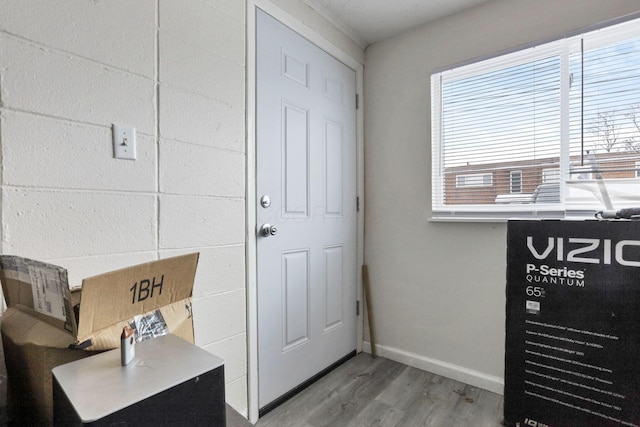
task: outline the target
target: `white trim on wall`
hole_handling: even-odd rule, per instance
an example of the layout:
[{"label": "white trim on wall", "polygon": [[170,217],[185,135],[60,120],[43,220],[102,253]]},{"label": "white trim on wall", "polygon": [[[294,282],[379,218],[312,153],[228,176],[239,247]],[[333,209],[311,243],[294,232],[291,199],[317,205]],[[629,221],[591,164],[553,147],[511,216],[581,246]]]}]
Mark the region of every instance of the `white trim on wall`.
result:
[{"label": "white trim on wall", "polygon": [[[357,150],[357,194],[360,206],[357,222],[357,258],[358,268],[357,299],[363,301],[361,273],[360,267],[364,261],[364,119],[363,103],[364,66],[354,58],[294,17],[267,0],[247,0],[246,17],[246,169],[246,271],[247,293],[247,372],[248,418],[254,424],[259,418],[258,387],[257,281],[256,223],[256,152],[255,148],[256,80],[255,68],[256,64],[256,9],[260,8],[355,71],[356,75],[356,90],[359,97],[359,107],[356,114]],[[362,352],[364,324],[363,309],[357,321],[357,351]]]},{"label": "white trim on wall", "polygon": [[[504,378],[492,376],[484,373],[453,364],[414,353],[404,351],[394,347],[387,346],[376,344],[376,355],[428,372],[486,390],[502,395],[504,394]],[[363,351],[371,353],[371,343],[366,340],[363,344]]]}]

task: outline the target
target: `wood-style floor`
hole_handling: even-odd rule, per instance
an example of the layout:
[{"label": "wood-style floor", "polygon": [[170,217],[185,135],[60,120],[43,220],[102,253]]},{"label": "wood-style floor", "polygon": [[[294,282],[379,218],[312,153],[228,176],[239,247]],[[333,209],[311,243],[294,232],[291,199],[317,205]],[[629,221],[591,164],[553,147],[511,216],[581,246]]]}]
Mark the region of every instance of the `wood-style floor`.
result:
[{"label": "wood-style floor", "polygon": [[[503,408],[502,396],[379,357],[374,360],[369,354],[361,353],[316,382],[260,419],[255,427],[338,427],[345,426],[416,427],[421,426],[444,427],[501,427]],[[0,343],[0,427],[8,425],[6,410],[6,377]],[[250,423],[228,406],[227,413],[227,427],[250,427]]]},{"label": "wood-style floor", "polygon": [[501,427],[503,417],[503,399],[500,395],[379,357],[374,359],[369,354],[361,353],[261,418],[255,426],[260,427],[333,427],[348,426],[413,427],[422,426],[445,427]]}]

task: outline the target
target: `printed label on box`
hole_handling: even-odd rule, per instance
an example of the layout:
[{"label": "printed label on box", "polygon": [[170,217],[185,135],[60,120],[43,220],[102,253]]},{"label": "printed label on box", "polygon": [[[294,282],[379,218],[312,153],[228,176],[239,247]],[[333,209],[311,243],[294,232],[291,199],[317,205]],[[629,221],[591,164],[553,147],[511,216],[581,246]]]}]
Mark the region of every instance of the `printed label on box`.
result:
[{"label": "printed label on box", "polygon": [[51,269],[46,269],[39,267],[29,266],[29,274],[32,285],[33,299],[34,309],[39,312],[64,321],[66,320],[66,316],[64,294],[64,289],[69,287],[67,283],[61,283],[59,272]]},{"label": "printed label on box", "polygon": [[64,322],[64,330],[75,333],[76,329],[71,306],[71,295],[68,283],[67,272],[64,268],[54,265],[21,257],[0,255],[0,275],[3,279],[18,282],[16,290],[23,286],[30,290],[31,296],[28,291],[14,291],[14,300],[8,303],[13,304],[19,304],[31,308],[36,312]]}]

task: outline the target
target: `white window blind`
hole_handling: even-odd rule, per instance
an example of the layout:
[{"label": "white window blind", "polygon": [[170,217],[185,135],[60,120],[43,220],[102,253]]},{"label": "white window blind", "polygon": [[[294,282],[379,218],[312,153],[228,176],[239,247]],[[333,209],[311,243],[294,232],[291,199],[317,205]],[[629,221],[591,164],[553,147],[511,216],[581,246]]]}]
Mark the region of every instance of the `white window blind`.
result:
[{"label": "white window blind", "polygon": [[[592,216],[596,210],[640,206],[640,182],[637,169],[640,158],[640,19],[437,73],[432,75],[432,200],[434,218],[484,218]],[[473,177],[486,185],[459,185]],[[518,177],[519,196],[514,198],[514,172]]]}]

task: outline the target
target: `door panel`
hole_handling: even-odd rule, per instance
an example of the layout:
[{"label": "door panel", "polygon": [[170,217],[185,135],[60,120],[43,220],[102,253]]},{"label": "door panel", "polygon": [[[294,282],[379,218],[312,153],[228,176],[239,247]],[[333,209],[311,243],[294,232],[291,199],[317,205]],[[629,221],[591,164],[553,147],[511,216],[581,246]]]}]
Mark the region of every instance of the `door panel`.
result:
[{"label": "door panel", "polygon": [[343,133],[343,129],[341,124],[326,120],[325,123],[325,171],[324,171],[326,195],[325,204],[325,214],[338,216],[342,216],[343,200],[342,194],[343,184],[342,168],[343,162],[343,154],[344,148],[342,139]]},{"label": "door panel", "polygon": [[282,150],[285,157],[284,162],[283,179],[284,183],[283,194],[285,205],[285,215],[289,218],[304,218],[308,217],[309,196],[308,192],[309,172],[309,139],[308,110],[283,103],[283,129],[284,137]]},{"label": "door panel", "polygon": [[[257,246],[258,330],[259,407],[264,407],[331,365],[356,349],[356,145],[355,72],[260,10],[257,15],[256,150],[256,216],[259,228],[266,223],[276,227],[275,233],[258,234]],[[266,194],[272,203],[265,206],[260,202]]]},{"label": "door panel", "polygon": [[342,310],[343,304],[344,284],[342,276],[343,268],[343,248],[339,246],[324,249],[324,261],[325,279],[324,283],[325,293],[325,316],[324,331],[326,332],[334,328],[340,327],[343,322],[343,315]]},{"label": "door panel", "polygon": [[309,340],[308,327],[309,309],[308,305],[309,289],[309,250],[302,251],[283,253],[283,288],[281,293],[284,297],[283,306],[285,310],[282,314],[284,321],[283,323],[285,327],[283,335],[285,340],[282,350],[284,352],[290,349],[294,346],[305,342]]}]

